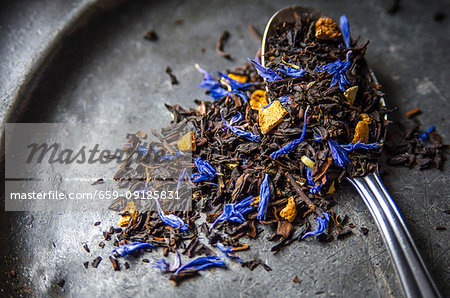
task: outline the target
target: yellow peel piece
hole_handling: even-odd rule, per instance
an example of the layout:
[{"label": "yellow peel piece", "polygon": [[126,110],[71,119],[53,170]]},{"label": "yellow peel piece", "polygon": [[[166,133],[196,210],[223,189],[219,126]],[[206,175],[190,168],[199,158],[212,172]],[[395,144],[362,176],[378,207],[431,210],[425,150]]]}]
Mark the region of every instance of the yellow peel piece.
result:
[{"label": "yellow peel piece", "polygon": [[314,167],[314,161],[311,160],[311,159],[304,155],[304,156],[301,157],[301,161],[308,167],[311,169]]},{"label": "yellow peel piece", "polygon": [[362,120],[358,122],[355,129],[355,133],[353,138],[352,143],[355,143],[359,141],[362,143],[368,143],[369,135],[369,124],[371,124],[371,119],[367,114],[363,113],[360,116]]},{"label": "yellow peel piece", "polygon": [[259,125],[261,132],[261,133],[266,134],[283,120],[283,118],[288,112],[282,107],[281,103],[277,100],[276,99],[269,107],[262,109],[259,110]]},{"label": "yellow peel piece", "polygon": [[313,82],[309,82],[306,87],[308,89],[312,87],[316,82],[317,81],[311,81]]},{"label": "yellow peel piece", "polygon": [[280,212],[280,216],[290,222],[293,222],[297,214],[296,209],[296,205],[293,197],[291,196],[288,200],[288,202],[285,207]]},{"label": "yellow peel piece", "polygon": [[257,90],[253,92],[250,99],[250,104],[251,108],[255,110],[259,110],[262,107],[267,105],[268,103],[266,99],[266,91],[261,90]]},{"label": "yellow peel piece", "polygon": [[327,192],[327,194],[331,195],[335,193],[335,188],[334,184],[335,182],[333,181],[330,187]]},{"label": "yellow peel piece", "polygon": [[254,197],[254,201],[249,205],[255,206],[258,206],[259,202],[260,196],[256,196],[258,197]]},{"label": "yellow peel piece", "polygon": [[228,77],[234,80],[242,83],[246,83],[248,79],[249,78],[245,75],[234,74],[230,73],[229,75],[228,73]]},{"label": "yellow peel piece", "polygon": [[338,26],[331,18],[325,17],[321,17],[315,24],[315,37],[319,39],[335,39],[341,36],[341,34],[340,30]]},{"label": "yellow peel piece", "polygon": [[344,92],[344,96],[349,100],[349,102],[353,105],[355,98],[359,89],[359,87],[357,86],[353,86],[349,88]]},{"label": "yellow peel piece", "polygon": [[[127,202],[127,203],[124,209],[122,209],[120,213],[124,213],[129,212],[125,215],[122,215],[119,221],[119,226],[123,227],[128,226],[130,220],[132,216],[135,212],[137,210],[135,205],[134,202]],[[135,217],[133,220],[135,220],[137,215],[137,213]]]},{"label": "yellow peel piece", "polygon": [[196,141],[193,132],[189,132],[183,136],[179,141],[177,144],[178,149],[185,152],[188,151],[195,151],[196,149]]}]

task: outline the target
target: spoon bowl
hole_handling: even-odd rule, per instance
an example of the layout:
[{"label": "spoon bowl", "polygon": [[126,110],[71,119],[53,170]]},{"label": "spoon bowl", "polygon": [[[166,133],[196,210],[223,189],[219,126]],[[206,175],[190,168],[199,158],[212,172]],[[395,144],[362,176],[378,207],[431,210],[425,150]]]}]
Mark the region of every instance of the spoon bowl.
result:
[{"label": "spoon bowl", "polygon": [[[347,180],[355,187],[372,214],[382,236],[393,263],[403,290],[406,297],[441,297],[439,291],[429,273],[400,214],[397,207],[386,189],[382,183],[377,168],[363,177],[348,177]],[[275,38],[275,34],[277,30],[283,30],[285,24],[294,23],[300,18],[308,18],[313,21],[325,15],[319,11],[312,8],[299,6],[292,6],[280,10],[271,17],[266,26],[262,40],[261,51],[261,64],[266,68],[265,55],[268,49],[268,43],[271,38]],[[379,83],[369,66],[365,63],[365,76],[369,83]],[[380,105],[385,106],[385,101],[383,97],[380,98]],[[382,134],[380,142],[384,141],[384,136]]]}]

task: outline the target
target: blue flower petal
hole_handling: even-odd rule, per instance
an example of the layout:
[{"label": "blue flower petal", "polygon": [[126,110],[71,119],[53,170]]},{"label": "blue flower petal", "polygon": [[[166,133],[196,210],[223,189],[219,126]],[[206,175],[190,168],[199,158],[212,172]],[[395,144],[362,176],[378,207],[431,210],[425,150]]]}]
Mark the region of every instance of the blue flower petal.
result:
[{"label": "blue flower petal", "polygon": [[278,102],[279,100],[281,104],[285,104],[286,103],[291,104],[291,102],[289,98],[290,98],[290,94],[283,96],[279,98],[278,97]]},{"label": "blue flower petal", "polygon": [[194,160],[194,162],[199,172],[198,174],[192,174],[192,182],[196,183],[197,182],[208,180],[212,180],[216,177],[217,172],[213,166],[208,162],[210,161],[205,161],[200,157],[199,157]]},{"label": "blue flower petal", "polygon": [[308,167],[306,167],[306,175],[308,183],[310,186],[314,186],[315,184],[312,178],[312,170]]},{"label": "blue flower petal", "polygon": [[116,248],[112,251],[112,254],[116,253],[117,254],[122,257],[123,257],[133,252],[134,251],[144,248],[151,248],[155,246],[149,243],[145,243],[136,241],[134,243],[122,245]]},{"label": "blue flower petal", "polygon": [[160,269],[166,271],[168,271],[170,267],[170,264],[166,262],[166,261],[163,257],[162,259],[158,259],[156,260],[156,264],[152,267],[155,268]]},{"label": "blue flower petal", "polygon": [[222,115],[223,114],[220,114],[223,122],[228,129],[230,129],[233,133],[237,135],[245,138],[249,140],[250,141],[257,142],[261,141],[260,140],[259,136],[256,135],[249,131],[248,132],[238,128],[230,125],[224,118]]},{"label": "blue flower petal", "polygon": [[220,72],[218,72],[219,76],[225,78],[229,83],[232,89],[242,89],[244,90],[249,88],[251,86],[256,84],[254,83],[242,83],[233,79],[232,79],[227,75]]},{"label": "blue flower petal", "polygon": [[332,155],[335,164],[341,167],[346,167],[351,161],[348,156],[346,152],[336,141],[332,140],[328,140],[328,142]]},{"label": "blue flower petal", "polygon": [[239,263],[242,263],[242,261],[232,250],[232,246],[228,247],[228,248],[223,245],[222,243],[218,242],[216,245],[225,255],[227,258],[234,259],[238,260]]},{"label": "blue flower petal", "polygon": [[374,149],[378,148],[382,146],[380,143],[370,143],[368,144],[362,143],[359,141],[356,143],[351,143],[344,145],[340,145],[343,149],[349,152],[354,150],[363,149]]},{"label": "blue flower petal", "polygon": [[422,141],[423,141],[428,138],[428,134],[434,130],[435,128],[435,126],[432,126],[429,128],[423,133],[419,136],[419,140]]},{"label": "blue flower petal", "polygon": [[345,14],[340,17],[340,27],[346,47],[346,48],[350,48],[351,44],[349,24],[347,18]]},{"label": "blue flower petal", "polygon": [[[281,104],[287,104],[285,103],[291,104],[291,102],[289,98],[290,98],[290,94],[280,97],[277,99]],[[260,108],[264,109],[269,107],[272,103],[276,101],[276,100],[275,100],[270,103]]]},{"label": "blue flower petal", "polygon": [[207,72],[207,71],[203,70],[200,66],[196,64],[195,66],[198,71],[202,73],[203,73],[204,76],[201,83],[197,86],[207,89],[209,91],[209,95],[215,100],[218,100],[228,95],[230,93],[229,92],[221,87],[222,85],[221,83],[213,79],[212,75]]},{"label": "blue flower petal", "polygon": [[233,116],[229,124],[232,125],[239,122],[240,121],[244,119],[244,117],[241,112],[238,111],[235,116]]},{"label": "blue flower petal", "polygon": [[308,236],[321,234],[324,233],[327,227],[330,220],[330,215],[327,213],[323,213],[324,218],[320,217],[320,216],[316,218],[318,225],[317,229],[315,231],[311,231],[305,234],[302,238],[303,239]]},{"label": "blue flower petal", "polygon": [[173,272],[177,270],[181,265],[181,260],[178,251],[176,251],[175,256],[175,258],[173,264],[168,263],[164,258],[156,260],[156,264],[152,267],[155,268],[160,269],[164,271],[171,272]]},{"label": "blue flower petal", "polygon": [[307,175],[306,175],[308,183],[308,185],[312,186],[311,190],[310,188],[310,193],[316,194],[322,187],[322,183],[319,182],[316,186],[316,184],[312,178],[312,170],[308,167],[307,166],[306,171]]},{"label": "blue flower petal", "polygon": [[282,78],[274,71],[270,68],[268,67],[264,67],[254,59],[248,58],[254,65],[259,75],[264,78],[269,82],[273,82],[278,80],[282,80]]},{"label": "blue flower petal", "polygon": [[305,136],[306,133],[307,119],[308,108],[305,112],[304,117],[304,121],[300,138],[294,140],[284,146],[278,150],[274,152],[273,151],[270,155],[271,158],[275,159],[282,155],[287,154],[293,151],[303,140]]},{"label": "blue flower petal", "polygon": [[188,228],[187,224],[184,223],[182,219],[173,214],[165,215],[160,205],[158,200],[155,200],[156,205],[158,214],[160,218],[165,224],[170,226],[174,228],[180,229],[183,232],[187,232]]},{"label": "blue flower petal", "polygon": [[259,198],[257,219],[260,220],[265,220],[266,217],[267,209],[270,197],[269,176],[267,172],[260,186]]},{"label": "blue flower petal", "polygon": [[345,89],[344,85],[349,84],[349,83],[346,77],[345,73],[349,68],[351,66],[351,62],[348,58],[351,51],[350,51],[348,52],[347,53],[347,58],[344,62],[339,59],[335,62],[329,63],[325,65],[317,66],[315,70],[319,72],[323,71],[327,71],[330,75],[333,75],[332,80],[330,84],[330,88],[337,84],[339,84],[341,90],[345,91]]},{"label": "blue flower petal", "polygon": [[227,220],[230,221],[241,223],[245,223],[245,218],[242,216],[246,213],[252,210],[253,206],[249,205],[253,202],[254,198],[252,196],[248,196],[248,197],[244,199],[240,202],[239,203],[235,203],[225,204],[224,209],[222,213],[214,222],[211,227],[211,230],[218,222]]},{"label": "blue flower petal", "polygon": [[285,68],[278,68],[277,71],[282,73],[290,77],[303,77],[306,72],[305,70],[299,68],[299,69],[294,68],[293,69],[292,64],[288,67],[285,65],[282,66]]},{"label": "blue flower petal", "polygon": [[177,183],[176,190],[178,190],[179,189],[184,178],[187,177],[189,179],[188,173],[187,172],[187,168],[184,168],[180,174],[179,175]]},{"label": "blue flower petal", "polygon": [[227,266],[221,257],[213,256],[207,256],[205,257],[200,257],[180,267],[176,270],[174,274],[177,274],[183,271],[188,270],[202,270],[209,267],[214,266]]}]

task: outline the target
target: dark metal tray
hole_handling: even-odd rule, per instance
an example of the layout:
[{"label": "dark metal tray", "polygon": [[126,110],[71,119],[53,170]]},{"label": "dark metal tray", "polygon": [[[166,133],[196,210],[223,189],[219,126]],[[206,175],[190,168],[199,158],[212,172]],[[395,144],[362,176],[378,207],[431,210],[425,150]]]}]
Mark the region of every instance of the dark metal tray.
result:
[{"label": "dark metal tray", "polygon": [[[196,87],[202,76],[192,67],[196,62],[209,71],[232,69],[246,62],[246,57],[254,57],[259,45],[249,34],[247,26],[250,22],[262,31],[266,22],[275,11],[293,2],[285,1],[169,1],[93,1],[60,3],[58,9],[67,15],[64,22],[48,19],[50,30],[59,33],[47,38],[44,50],[33,47],[35,60],[26,68],[19,71],[2,69],[0,75],[7,81],[8,76],[18,76],[17,85],[2,106],[2,127],[7,122],[142,123],[146,129],[166,126],[172,120],[163,103],[194,107],[193,98],[206,99],[202,89]],[[274,270],[268,273],[259,267],[253,271],[242,268],[235,262],[228,262],[229,270],[207,270],[198,277],[175,287],[157,270],[139,260],[130,260],[131,269],[114,272],[107,258],[112,248],[111,242],[103,250],[98,245],[102,238],[102,231],[118,222],[114,212],[71,212],[49,213],[1,212],[0,245],[1,254],[0,290],[5,295],[59,296],[63,295],[78,296],[89,294],[112,296],[304,296],[374,297],[401,296],[401,291],[384,245],[369,213],[355,191],[347,184],[336,197],[339,213],[347,215],[356,226],[351,237],[329,243],[320,243],[313,240],[294,243],[275,255],[270,252],[271,243],[264,239],[270,235],[268,230],[255,241],[248,240],[252,250],[239,254],[245,259],[260,257]],[[436,40],[441,40],[448,45],[448,20],[438,23],[433,20],[433,13],[441,9],[438,3],[425,5],[422,1],[412,1],[395,15],[385,14],[386,1],[365,2],[343,1],[303,1],[300,5],[311,5],[336,19],[345,12],[351,23],[352,35],[370,39],[368,61],[383,85],[388,106],[402,106],[394,119],[406,111],[417,106],[425,112],[421,119],[427,124],[436,124],[445,138],[449,128],[447,95],[449,88],[445,81],[449,74],[448,68],[436,71],[446,54]],[[448,225],[448,215],[442,212],[448,207],[448,166],[442,171],[421,172],[391,167],[384,180],[406,221],[424,258],[444,295],[449,290],[448,231],[435,231],[433,225]],[[232,34],[225,51],[233,56],[232,61],[218,57],[215,51],[216,40],[224,29]],[[15,14],[23,18],[23,28],[31,29],[26,20],[27,14],[35,16],[30,10],[38,5],[23,1],[23,5],[31,5],[23,14],[19,4],[15,4],[2,22],[18,23],[11,21]],[[82,263],[101,255],[103,259],[98,268],[85,270]],[[144,40],[143,35],[147,29],[155,29],[160,39],[155,43]],[[172,86],[164,69],[170,65],[181,84]],[[0,37],[18,47],[25,45],[13,35]],[[42,1],[42,15],[50,17],[57,14]],[[89,243],[92,252],[88,255],[82,247],[84,240]],[[359,232],[361,226],[370,229],[366,237]],[[155,251],[145,257],[161,257],[161,251]],[[299,276],[300,284],[291,282],[294,275]],[[56,284],[62,279],[66,280],[63,288]],[[184,19],[182,24],[174,24],[176,19]],[[97,228],[92,225],[97,221],[103,222]],[[425,49],[434,49],[432,56]]]}]

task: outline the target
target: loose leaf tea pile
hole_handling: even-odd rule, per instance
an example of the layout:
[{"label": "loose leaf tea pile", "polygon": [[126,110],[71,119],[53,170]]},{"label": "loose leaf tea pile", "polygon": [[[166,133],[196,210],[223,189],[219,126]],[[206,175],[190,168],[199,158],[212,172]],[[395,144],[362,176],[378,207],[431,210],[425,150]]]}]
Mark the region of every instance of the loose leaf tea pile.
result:
[{"label": "loose leaf tea pile", "polygon": [[[169,279],[176,283],[184,278],[196,275],[206,267],[226,265],[211,247],[216,246],[225,256],[252,270],[260,264],[267,270],[272,270],[259,259],[243,261],[236,252],[250,248],[244,239],[259,237],[265,224],[275,232],[267,240],[275,242],[271,251],[276,252],[292,242],[314,236],[321,241],[330,241],[334,233],[339,240],[351,233],[346,225],[346,218],[338,215],[331,209],[332,196],[344,178],[364,175],[375,169],[386,124],[384,117],[387,111],[380,103],[382,96],[379,85],[374,81],[365,63],[364,56],[368,42],[360,44],[350,39],[349,25],[345,16],[341,17],[340,28],[332,19],[311,14],[302,16],[294,23],[286,23],[275,30],[276,34],[268,40],[268,48],[264,58],[266,65],[261,65],[258,57],[245,66],[228,73],[218,73],[217,79],[196,64],[203,77],[200,87],[205,88],[212,101],[196,101],[198,108],[186,110],[178,105],[166,106],[174,116],[173,124],[160,132],[151,132],[160,140],[143,147],[143,140],[138,135],[130,135],[126,149],[129,156],[140,155],[140,162],[136,167],[127,159],[115,175],[120,187],[127,187],[133,191],[157,191],[169,186],[182,192],[191,186],[193,190],[190,211],[171,212],[171,202],[160,200],[152,211],[138,207],[139,200],[128,201],[120,197],[110,208],[120,212],[122,229],[112,229],[104,234],[108,241],[114,233],[116,240],[112,258],[116,260],[129,254],[136,255],[141,250],[162,249],[165,256],[173,253],[173,264],[161,258],[155,267],[171,274]],[[168,169],[176,172],[179,179],[175,181],[153,178],[163,176]],[[182,266],[178,251],[190,258],[199,257]],[[199,232],[208,239],[208,244],[200,241]],[[192,160],[185,160],[186,152],[192,155]],[[115,271],[120,267],[116,261],[112,261]],[[202,214],[206,214],[206,222],[200,219]]]}]

